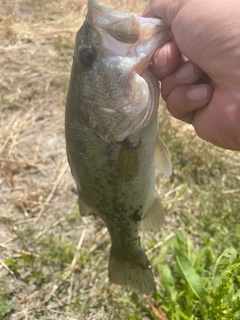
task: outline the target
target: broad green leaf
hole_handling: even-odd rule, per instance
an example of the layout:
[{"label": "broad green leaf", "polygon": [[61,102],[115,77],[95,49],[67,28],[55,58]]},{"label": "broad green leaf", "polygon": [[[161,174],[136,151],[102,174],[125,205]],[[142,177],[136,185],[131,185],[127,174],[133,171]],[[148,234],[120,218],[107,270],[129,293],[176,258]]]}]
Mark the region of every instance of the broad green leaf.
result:
[{"label": "broad green leaf", "polygon": [[197,298],[201,300],[203,295],[204,295],[204,290],[202,284],[202,279],[196,272],[190,263],[186,256],[185,256],[180,252],[176,249],[176,259],[179,267],[184,277],[192,291],[195,295]]}]

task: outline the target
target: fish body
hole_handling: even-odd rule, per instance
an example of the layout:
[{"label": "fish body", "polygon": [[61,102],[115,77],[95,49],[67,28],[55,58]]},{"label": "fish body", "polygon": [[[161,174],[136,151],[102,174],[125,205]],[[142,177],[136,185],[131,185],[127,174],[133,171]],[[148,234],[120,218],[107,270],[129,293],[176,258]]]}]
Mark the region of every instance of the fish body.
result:
[{"label": "fish body", "polygon": [[171,165],[170,156],[166,146],[158,136],[158,112],[159,90],[158,82],[149,67],[151,62],[152,55],[158,47],[169,39],[169,31],[167,27],[161,20],[145,18],[108,9],[99,5],[93,0],[89,0],[86,19],[77,34],[66,106],[65,125],[67,154],[72,173],[78,189],[80,213],[85,214],[92,212],[101,218],[107,226],[112,242],[108,271],[110,282],[128,286],[141,293],[151,294],[154,290],[154,280],[150,264],[146,255],[141,247],[138,233],[141,225],[146,229],[159,229],[164,221],[164,210],[155,191],[155,167],[167,176],[171,175]]}]

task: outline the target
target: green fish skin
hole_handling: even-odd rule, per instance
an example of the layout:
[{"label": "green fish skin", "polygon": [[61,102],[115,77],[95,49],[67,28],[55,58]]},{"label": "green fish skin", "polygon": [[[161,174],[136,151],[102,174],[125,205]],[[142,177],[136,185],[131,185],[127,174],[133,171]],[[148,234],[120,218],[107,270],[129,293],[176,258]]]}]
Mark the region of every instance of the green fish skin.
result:
[{"label": "green fish skin", "polygon": [[162,20],[142,17],[131,14],[123,13],[102,7],[93,0],[89,0],[87,17],[76,36],[76,40],[66,106],[65,125],[67,154],[72,173],[77,185],[79,196],[79,208],[82,215],[92,213],[100,217],[106,223],[112,242],[108,271],[110,282],[129,287],[138,292],[150,295],[155,291],[155,285],[151,267],[147,257],[140,244],[139,229],[158,231],[164,222],[164,209],[155,191],[155,168],[166,176],[170,176],[172,170],[170,156],[167,148],[158,135],[158,119],[159,85],[150,67],[152,56],[158,47],[169,40],[170,30]]}]

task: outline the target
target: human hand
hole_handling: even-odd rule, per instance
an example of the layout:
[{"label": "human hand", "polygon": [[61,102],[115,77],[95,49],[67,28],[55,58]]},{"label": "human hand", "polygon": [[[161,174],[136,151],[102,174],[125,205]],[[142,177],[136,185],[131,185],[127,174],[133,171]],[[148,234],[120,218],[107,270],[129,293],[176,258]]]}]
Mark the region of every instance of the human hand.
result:
[{"label": "human hand", "polygon": [[142,16],[153,17],[160,17],[172,28],[172,41],[157,50],[153,58],[153,66],[156,74],[161,82],[162,97],[166,101],[168,110],[175,117],[193,125],[197,134],[203,139],[223,148],[235,150],[240,150],[240,18],[240,7],[239,0],[192,0],[150,0]]}]

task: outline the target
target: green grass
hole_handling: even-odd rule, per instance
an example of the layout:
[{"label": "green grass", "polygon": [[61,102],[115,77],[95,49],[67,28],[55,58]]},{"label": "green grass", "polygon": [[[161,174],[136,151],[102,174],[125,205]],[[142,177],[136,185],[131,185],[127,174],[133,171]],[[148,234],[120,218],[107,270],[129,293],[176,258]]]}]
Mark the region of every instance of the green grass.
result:
[{"label": "green grass", "polygon": [[174,173],[167,185],[175,184],[183,186],[172,201],[171,210],[178,212],[181,230],[161,248],[159,255],[154,260],[153,264],[160,276],[161,282],[161,291],[155,294],[155,299],[169,319],[240,319],[240,268],[239,245],[240,223],[239,212],[240,200],[239,159],[238,154],[216,148],[200,140],[191,133],[186,133],[186,138],[178,139],[171,137],[177,137],[179,129],[168,125],[168,118],[164,111],[162,130],[162,135],[172,153]]},{"label": "green grass", "polygon": [[187,236],[185,232],[181,231],[161,248],[161,252],[156,260],[154,265],[158,272],[161,280],[161,291],[155,294],[155,299],[161,309],[165,312],[169,319],[175,320],[180,319],[239,319],[240,315],[240,292],[239,288],[240,276],[240,261],[237,250],[233,247],[228,247],[219,256],[216,252],[212,243],[203,246],[198,250],[195,248],[191,237]]},{"label": "green grass", "polygon": [[13,304],[9,296],[9,293],[6,291],[5,290],[4,286],[2,287],[1,285],[0,300],[0,320],[2,320],[6,319],[6,317],[13,309]]}]

